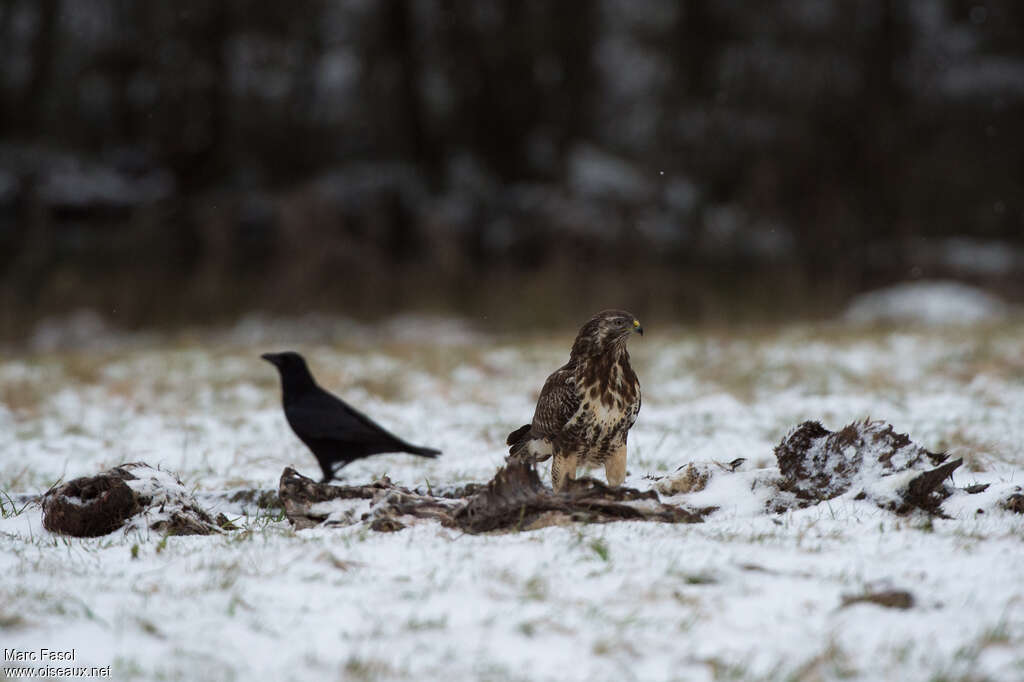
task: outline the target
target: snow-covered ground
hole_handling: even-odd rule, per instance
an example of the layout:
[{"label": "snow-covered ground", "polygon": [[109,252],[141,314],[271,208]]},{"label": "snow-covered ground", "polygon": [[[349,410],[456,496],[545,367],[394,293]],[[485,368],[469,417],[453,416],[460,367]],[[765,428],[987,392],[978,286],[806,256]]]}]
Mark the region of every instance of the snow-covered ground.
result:
[{"label": "snow-covered ground", "polygon": [[[527,421],[544,377],[565,360],[572,337],[494,338],[462,326],[411,319],[380,330],[310,336],[288,325],[250,326],[240,332],[0,358],[0,593],[0,637],[6,650],[75,649],[75,665],[112,666],[114,679],[778,680],[1024,680],[1024,517],[969,497],[945,509],[953,518],[901,517],[849,496],[783,515],[768,515],[743,474],[774,466],[773,448],[792,426],[811,418],[834,430],[863,417],[886,420],[924,447],[965,457],[954,483],[1024,483],[1024,321],[900,330],[836,325],[697,332],[644,320],[647,336],[630,342],[645,401],[630,440],[628,485],[644,489],[687,462],[747,460],[736,475],[715,476],[703,491],[664,500],[721,507],[702,524],[623,523],[550,527],[531,532],[472,536],[425,521],[394,533],[376,533],[363,524],[295,532],[278,516],[223,501],[220,508],[244,528],[221,536],[167,537],[120,531],[98,539],[66,539],[43,530],[39,506],[18,501],[55,483],[138,459],[174,472],[197,494],[240,488],[274,489],[286,464],[316,477],[316,463],[283,421],[275,369],[258,359],[261,352],[293,348],[304,353],[319,381],[411,441],[445,450],[437,461],[391,454],[357,462],[343,472],[347,482],[364,482],[384,474],[407,487],[486,481],[503,462],[506,433]],[[862,602],[842,608],[843,596],[890,588],[910,591],[916,603],[904,611]]]}]

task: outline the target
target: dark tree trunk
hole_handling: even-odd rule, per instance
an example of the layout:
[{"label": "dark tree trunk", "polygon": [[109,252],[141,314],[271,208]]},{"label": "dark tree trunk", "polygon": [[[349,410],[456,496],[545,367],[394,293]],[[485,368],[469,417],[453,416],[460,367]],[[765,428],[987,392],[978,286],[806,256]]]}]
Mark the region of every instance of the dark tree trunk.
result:
[{"label": "dark tree trunk", "polygon": [[37,6],[38,18],[38,27],[31,46],[31,70],[23,97],[22,128],[37,134],[46,130],[48,97],[58,42],[57,35],[61,0],[38,0]]},{"label": "dark tree trunk", "polygon": [[391,55],[397,68],[397,80],[391,102],[396,113],[394,136],[400,140],[404,155],[424,171],[428,179],[435,182],[439,164],[428,134],[423,105],[419,90],[420,75],[416,32],[409,2],[405,0],[388,0],[383,4],[382,52],[386,55]]}]

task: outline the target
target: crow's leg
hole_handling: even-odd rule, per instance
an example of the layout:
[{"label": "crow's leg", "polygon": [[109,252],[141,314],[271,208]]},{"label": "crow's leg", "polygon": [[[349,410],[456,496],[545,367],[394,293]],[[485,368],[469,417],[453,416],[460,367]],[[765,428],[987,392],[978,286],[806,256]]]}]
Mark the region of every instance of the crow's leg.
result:
[{"label": "crow's leg", "polygon": [[327,483],[337,478],[342,469],[352,462],[354,460],[345,459],[338,460],[326,465],[321,462],[321,467],[325,476],[320,483]]},{"label": "crow's leg", "polygon": [[334,467],[333,464],[325,460],[318,460],[323,474],[320,484],[326,484],[335,478],[337,471],[340,467]]}]

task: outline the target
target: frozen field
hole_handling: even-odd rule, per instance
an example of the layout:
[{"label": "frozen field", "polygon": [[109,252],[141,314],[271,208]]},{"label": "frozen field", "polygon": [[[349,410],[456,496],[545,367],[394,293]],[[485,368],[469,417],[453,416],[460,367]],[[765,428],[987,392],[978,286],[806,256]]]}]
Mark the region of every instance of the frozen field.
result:
[{"label": "frozen field", "polygon": [[[627,485],[645,489],[686,462],[747,458],[738,475],[718,477],[702,492],[663,499],[721,508],[701,524],[622,523],[552,527],[530,532],[472,536],[425,521],[395,533],[376,533],[363,524],[295,532],[280,516],[209,495],[243,529],[218,536],[164,538],[119,532],[97,539],[66,539],[43,531],[39,506],[22,501],[55,483],[138,459],[171,471],[201,495],[240,488],[274,489],[286,464],[318,478],[314,459],[289,430],[280,408],[277,374],[258,354],[291,348],[304,353],[319,381],[407,439],[445,450],[437,461],[390,454],[355,463],[342,472],[345,482],[365,482],[385,474],[409,488],[486,481],[503,462],[506,433],[528,421],[543,378],[567,358],[571,337],[494,338],[452,323],[410,320],[374,330],[324,325],[314,335],[290,325],[243,325],[231,332],[161,341],[128,338],[87,349],[0,358],[0,639],[7,650],[76,649],[75,665],[112,666],[114,679],[589,680],[1024,680],[1024,516],[994,508],[984,494],[944,509],[953,518],[899,517],[849,495],[799,511],[770,516],[741,474],[775,465],[773,447],[797,423],[815,418],[832,430],[864,417],[886,420],[922,446],[965,457],[954,484],[1024,482],[1024,321],[977,326],[882,330],[839,325],[722,332],[661,328],[646,319],[647,336],[630,342],[645,401],[630,441]],[[843,596],[893,588],[912,592],[915,606],[904,610],[863,603],[842,607]]]}]

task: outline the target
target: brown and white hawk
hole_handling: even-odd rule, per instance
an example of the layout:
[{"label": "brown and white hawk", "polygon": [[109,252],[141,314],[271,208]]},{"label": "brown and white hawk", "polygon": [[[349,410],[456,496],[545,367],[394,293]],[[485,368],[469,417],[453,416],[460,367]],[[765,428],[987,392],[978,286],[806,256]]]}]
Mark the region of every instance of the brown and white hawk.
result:
[{"label": "brown and white hawk", "polygon": [[607,310],[597,314],[581,328],[572,347],[568,362],[549,376],[540,393],[532,422],[508,434],[509,457],[538,461],[553,458],[551,470],[553,488],[557,491],[565,488],[569,479],[575,479],[577,466],[604,465],[608,484],[614,486],[622,485],[626,474],[626,446],[628,432],[636,420],[641,404],[639,381],[630,365],[626,342],[634,332],[644,334],[639,322],[631,313],[620,310]]}]

